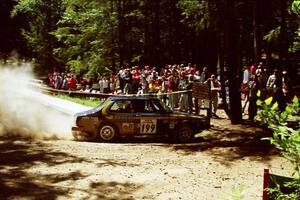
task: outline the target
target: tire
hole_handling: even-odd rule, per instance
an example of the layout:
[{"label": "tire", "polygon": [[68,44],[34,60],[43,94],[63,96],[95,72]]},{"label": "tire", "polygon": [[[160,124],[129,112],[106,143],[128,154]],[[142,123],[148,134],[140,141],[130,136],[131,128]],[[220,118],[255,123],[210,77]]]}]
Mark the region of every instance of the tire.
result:
[{"label": "tire", "polygon": [[183,143],[191,141],[194,137],[193,131],[192,128],[191,128],[187,125],[183,125],[181,126],[180,126],[176,134],[176,141]]},{"label": "tire", "polygon": [[118,136],[118,130],[111,124],[103,124],[99,129],[98,137],[101,142],[112,142],[116,140]]}]

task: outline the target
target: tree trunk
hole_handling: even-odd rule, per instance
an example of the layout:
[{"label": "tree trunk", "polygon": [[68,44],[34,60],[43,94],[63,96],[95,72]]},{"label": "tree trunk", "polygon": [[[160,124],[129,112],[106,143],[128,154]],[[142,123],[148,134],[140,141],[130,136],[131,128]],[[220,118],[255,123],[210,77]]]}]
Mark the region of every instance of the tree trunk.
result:
[{"label": "tree trunk", "polygon": [[119,58],[120,66],[123,66],[124,62],[124,26],[123,28],[124,24],[123,7],[123,0],[118,0],[118,4],[117,8],[118,14],[118,34],[119,42],[118,40],[119,50]]},{"label": "tree trunk", "polygon": [[286,33],[287,25],[286,19],[288,14],[288,9],[287,11],[288,5],[288,1],[286,0],[282,0],[281,20],[280,25],[280,37],[279,35],[280,43],[280,48],[279,57],[281,62],[285,60],[287,55],[288,50],[287,43]]},{"label": "tree trunk", "polygon": [[157,0],[153,2],[154,6],[154,11],[153,9],[154,14],[154,18],[153,33],[152,31],[153,37],[153,42],[152,46],[153,50],[153,54],[152,63],[157,67],[159,67],[161,54],[161,50],[160,33],[160,2],[161,1]]},{"label": "tree trunk", "polygon": [[[115,74],[116,70],[115,57],[115,52],[114,45],[115,41],[114,37],[115,37],[114,31],[112,31],[111,38],[111,47],[110,51],[111,61],[111,69]],[[114,0],[111,0],[110,3],[111,7],[111,11],[110,15],[112,15],[114,11]],[[113,23],[111,23],[111,30],[113,30]]]},{"label": "tree trunk", "polygon": [[234,11],[234,6],[235,2],[232,0],[225,0],[225,13],[226,17],[224,18],[225,22],[224,36],[225,54],[227,55],[226,62],[228,66],[229,91],[230,109],[230,118],[232,124],[237,124],[242,122],[241,96],[240,91],[240,82],[238,77],[239,71],[238,73],[239,63],[239,46],[238,44],[239,42],[237,22],[235,18]]},{"label": "tree trunk", "polygon": [[256,24],[257,19],[257,15],[256,8],[257,10],[256,2],[258,1],[254,0],[252,2],[252,18],[253,34],[253,60],[256,64],[258,61],[258,48],[257,41],[258,43],[257,34],[257,22]]}]

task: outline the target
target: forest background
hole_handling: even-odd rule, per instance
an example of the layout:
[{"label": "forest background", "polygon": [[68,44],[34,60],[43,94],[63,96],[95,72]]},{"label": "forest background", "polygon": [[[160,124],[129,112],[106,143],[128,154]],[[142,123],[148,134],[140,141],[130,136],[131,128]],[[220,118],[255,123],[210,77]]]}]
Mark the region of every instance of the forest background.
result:
[{"label": "forest background", "polygon": [[34,61],[37,73],[44,75],[55,70],[60,71],[68,71],[77,75],[93,76],[110,71],[116,72],[123,65],[148,65],[159,68],[167,64],[186,64],[190,62],[202,67],[207,65],[211,72],[221,74],[221,81],[224,81],[224,69],[226,70],[230,91],[230,107],[235,111],[230,114],[233,123],[241,121],[240,95],[239,90],[243,65],[251,65],[263,61],[268,68],[295,68],[299,60],[300,44],[300,34],[299,1],[285,0],[144,0],[52,0],[45,1],[39,0],[2,0],[0,6],[0,58],[5,60],[15,54],[21,59]]}]

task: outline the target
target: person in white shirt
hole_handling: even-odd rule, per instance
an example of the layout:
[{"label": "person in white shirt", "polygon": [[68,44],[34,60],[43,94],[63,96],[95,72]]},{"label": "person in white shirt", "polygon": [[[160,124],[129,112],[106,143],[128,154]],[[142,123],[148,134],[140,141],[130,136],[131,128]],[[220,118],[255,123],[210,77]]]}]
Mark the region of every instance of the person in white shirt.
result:
[{"label": "person in white shirt", "polygon": [[103,79],[101,76],[99,80],[99,85],[100,93],[103,93],[104,88],[103,87]]},{"label": "person in white shirt", "polygon": [[107,77],[104,77],[103,80],[103,93],[109,93],[110,89],[109,85],[109,81]]}]

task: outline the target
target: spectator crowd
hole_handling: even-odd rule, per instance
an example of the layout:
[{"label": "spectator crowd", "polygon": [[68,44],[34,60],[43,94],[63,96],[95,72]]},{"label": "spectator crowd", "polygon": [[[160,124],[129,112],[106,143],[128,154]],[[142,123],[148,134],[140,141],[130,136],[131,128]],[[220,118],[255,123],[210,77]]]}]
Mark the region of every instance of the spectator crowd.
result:
[{"label": "spectator crowd", "polygon": [[[220,94],[221,83],[219,81],[220,77],[215,74],[210,74],[208,67],[199,67],[191,62],[186,65],[166,65],[159,70],[155,67],[145,66],[144,67],[132,66],[121,67],[119,71],[115,74],[100,75],[93,78],[77,77],[69,73],[61,73],[55,72],[49,75],[49,82],[50,86],[56,89],[96,93],[113,94],[136,94],[140,95],[147,94],[156,94],[172,108],[191,113],[195,111],[195,102],[192,96],[191,91],[194,82],[210,83],[212,90],[211,97],[212,101],[213,115],[217,117],[216,113],[218,106],[218,97]],[[252,121],[256,113],[257,90],[261,90],[261,94],[260,98],[265,98],[269,96],[274,96],[274,98],[282,106],[289,100],[292,92],[288,75],[286,70],[281,72],[275,69],[270,75],[264,66],[262,62],[257,65],[249,66],[245,66],[242,71],[243,77],[241,88],[241,97],[243,104],[243,113],[247,107],[249,116]]]}]

